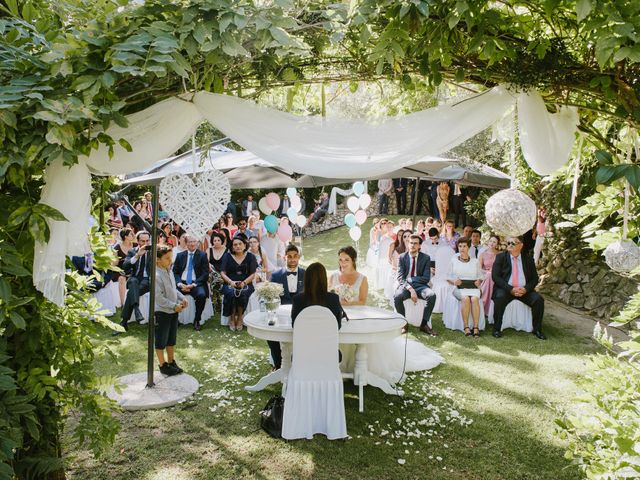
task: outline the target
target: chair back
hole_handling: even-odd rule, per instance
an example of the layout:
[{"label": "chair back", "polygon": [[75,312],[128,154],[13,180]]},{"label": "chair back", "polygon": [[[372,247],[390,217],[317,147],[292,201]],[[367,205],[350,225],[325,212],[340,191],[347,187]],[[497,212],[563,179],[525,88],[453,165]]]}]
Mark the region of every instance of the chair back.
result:
[{"label": "chair back", "polygon": [[455,251],[447,245],[438,248],[435,255],[435,273],[434,278],[441,279],[447,278],[446,277],[451,260],[455,255]]},{"label": "chair back", "polygon": [[335,316],[328,308],[320,306],[309,306],[301,311],[294,323],[293,336],[293,357],[290,375],[299,380],[333,380],[340,377],[338,357],[338,328]]}]

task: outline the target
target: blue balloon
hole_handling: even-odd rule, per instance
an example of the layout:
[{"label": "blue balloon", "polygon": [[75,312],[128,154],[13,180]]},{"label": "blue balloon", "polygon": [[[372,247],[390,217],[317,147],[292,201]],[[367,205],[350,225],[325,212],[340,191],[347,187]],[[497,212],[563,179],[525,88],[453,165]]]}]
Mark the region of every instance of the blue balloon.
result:
[{"label": "blue balloon", "polygon": [[354,214],[350,213],[344,216],[344,223],[350,228],[354,227],[356,224],[356,218]]},{"label": "blue balloon", "polygon": [[[278,229],[278,222],[277,218],[273,215],[269,215],[265,217],[264,221],[264,225],[268,233],[276,233]],[[355,218],[354,216],[354,220],[355,222]]]},{"label": "blue balloon", "polygon": [[363,182],[359,181],[354,183],[352,187],[354,194],[358,197],[359,197],[364,193],[365,189]]},{"label": "blue balloon", "polygon": [[287,210],[286,215],[292,220],[290,221],[295,221],[298,215],[297,209],[293,208],[295,207],[291,207]]}]

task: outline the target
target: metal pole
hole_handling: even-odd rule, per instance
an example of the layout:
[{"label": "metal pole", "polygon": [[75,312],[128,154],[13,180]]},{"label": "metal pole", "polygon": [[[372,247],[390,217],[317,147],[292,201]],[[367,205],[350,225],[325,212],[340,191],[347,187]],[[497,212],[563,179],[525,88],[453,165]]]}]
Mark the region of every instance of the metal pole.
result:
[{"label": "metal pole", "polygon": [[159,204],[159,183],[154,186],[153,211],[153,218],[150,232],[152,245],[151,252],[150,277],[150,293],[148,319],[148,354],[147,377],[147,388],[152,388],[154,385],[154,360],[155,350],[154,346],[155,332],[155,296],[156,274],[157,238],[157,231]]},{"label": "metal pole", "polygon": [[416,227],[416,221],[418,205],[418,196],[420,177],[417,177],[416,180],[413,195],[413,212],[412,223],[414,230]]}]

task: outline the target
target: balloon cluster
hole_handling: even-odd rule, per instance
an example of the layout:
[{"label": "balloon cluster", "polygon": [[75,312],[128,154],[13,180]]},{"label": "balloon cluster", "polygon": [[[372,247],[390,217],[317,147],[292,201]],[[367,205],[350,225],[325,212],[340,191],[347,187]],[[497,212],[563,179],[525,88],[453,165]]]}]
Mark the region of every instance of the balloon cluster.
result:
[{"label": "balloon cluster", "polygon": [[286,191],[291,205],[285,213],[289,220],[278,222],[278,218],[272,213],[278,210],[281,201],[279,195],[273,192],[269,193],[258,202],[258,207],[266,216],[264,220],[264,226],[268,233],[276,233],[283,242],[289,242],[293,237],[293,231],[290,223],[303,227],[306,225],[307,220],[305,216],[298,213],[302,208],[301,200],[295,188],[289,187]]},{"label": "balloon cluster", "polygon": [[365,187],[362,181],[358,181],[353,184],[352,189],[355,196],[349,197],[347,200],[347,206],[351,213],[346,214],[344,218],[344,222],[349,228],[349,235],[354,241],[358,241],[362,234],[360,226],[366,221],[367,217],[366,209],[371,203],[372,199],[365,191]]}]

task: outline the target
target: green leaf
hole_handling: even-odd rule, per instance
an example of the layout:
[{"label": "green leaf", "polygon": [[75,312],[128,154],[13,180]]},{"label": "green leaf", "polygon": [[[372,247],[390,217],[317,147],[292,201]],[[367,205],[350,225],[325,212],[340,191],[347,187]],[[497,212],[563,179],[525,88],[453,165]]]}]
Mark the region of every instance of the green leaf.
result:
[{"label": "green leaf", "polygon": [[58,221],[69,221],[61,212],[54,208],[48,205],[42,203],[38,203],[33,209],[38,212],[44,216],[52,219]]},{"label": "green leaf", "polygon": [[18,313],[15,310],[10,312],[10,319],[13,324],[14,324],[16,328],[23,330],[26,328],[26,323],[23,317]]},{"label": "green leaf", "polygon": [[11,298],[11,294],[12,292],[10,284],[4,278],[0,278],[0,299],[1,299],[5,302],[6,302]]},{"label": "green leaf", "polygon": [[609,165],[613,162],[613,158],[612,154],[607,151],[603,150],[596,150],[595,155],[600,165],[605,166],[605,165]]},{"label": "green leaf", "polygon": [[7,304],[11,307],[16,307],[24,305],[30,303],[36,297],[17,297],[13,299]]},{"label": "green leaf", "polygon": [[61,145],[69,150],[73,150],[73,145],[75,133],[74,128],[70,125],[66,124],[61,126],[55,125],[50,127],[46,136],[45,137],[48,142],[52,144],[57,144]]},{"label": "green leaf", "polygon": [[17,124],[17,120],[16,115],[12,112],[8,110],[0,110],[0,121],[13,128],[16,128]]},{"label": "green leaf", "polygon": [[592,5],[591,0],[577,0],[576,5],[577,20],[580,22],[589,15],[592,9]]},{"label": "green leaf", "polygon": [[43,110],[36,112],[33,116],[33,118],[56,123],[59,125],[64,125],[65,121],[57,114],[51,111],[47,110]]},{"label": "green leaf", "polygon": [[122,138],[118,140],[118,143],[128,152],[132,152],[133,149],[132,148],[130,144],[126,139]]},{"label": "green leaf", "polygon": [[269,30],[272,36],[276,41],[282,45],[289,45],[291,42],[291,38],[288,32],[281,28],[282,27],[273,26],[269,28]]},{"label": "green leaf", "polygon": [[8,226],[15,226],[19,225],[25,221],[30,215],[32,210],[31,207],[26,206],[22,206],[12,212],[8,219]]}]

